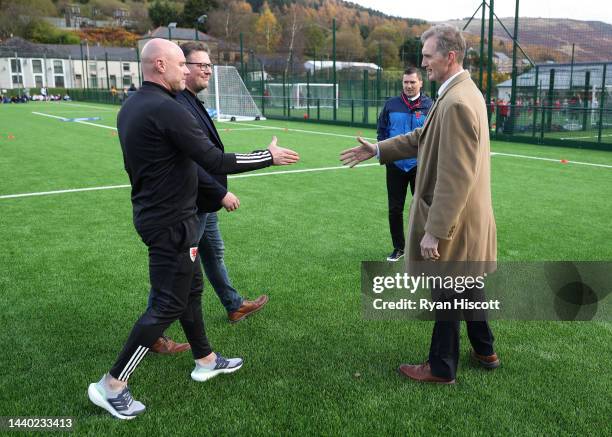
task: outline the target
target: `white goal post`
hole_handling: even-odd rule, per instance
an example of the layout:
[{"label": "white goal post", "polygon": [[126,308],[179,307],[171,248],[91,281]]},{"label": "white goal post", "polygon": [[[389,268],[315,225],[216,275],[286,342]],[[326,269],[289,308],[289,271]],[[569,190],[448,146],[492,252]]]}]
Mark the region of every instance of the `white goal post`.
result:
[{"label": "white goal post", "polygon": [[[334,96],[334,83],[290,83],[284,84],[285,88],[285,93],[283,94],[283,83],[269,83],[265,84],[268,88],[272,106],[283,107],[288,98],[290,108],[301,108],[314,107],[333,108],[334,103],[338,109],[338,87],[336,87],[335,99]],[[285,102],[282,101],[284,96]]]},{"label": "white goal post", "polygon": [[262,114],[235,67],[231,66],[219,66],[215,65],[211,79],[206,90],[203,90],[198,96],[213,118],[217,120],[231,120],[242,121],[260,119],[265,119]]}]

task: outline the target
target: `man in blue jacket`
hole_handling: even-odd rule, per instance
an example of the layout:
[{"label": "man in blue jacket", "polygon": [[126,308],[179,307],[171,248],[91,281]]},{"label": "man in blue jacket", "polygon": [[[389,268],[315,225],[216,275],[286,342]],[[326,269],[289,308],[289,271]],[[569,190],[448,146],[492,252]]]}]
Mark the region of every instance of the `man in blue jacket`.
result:
[{"label": "man in blue jacket", "polygon": [[[380,114],[377,126],[377,140],[381,141],[402,134],[410,132],[417,128],[422,127],[433,101],[421,92],[423,84],[421,73],[417,68],[410,67],[403,73],[403,91],[401,95],[388,100]],[[397,261],[404,256],[405,239],[404,232],[403,213],[408,185],[413,195],[417,168],[417,159],[403,159],[386,165],[386,182],[388,197],[389,223],[393,246],[393,252],[387,257],[387,261]]]}]

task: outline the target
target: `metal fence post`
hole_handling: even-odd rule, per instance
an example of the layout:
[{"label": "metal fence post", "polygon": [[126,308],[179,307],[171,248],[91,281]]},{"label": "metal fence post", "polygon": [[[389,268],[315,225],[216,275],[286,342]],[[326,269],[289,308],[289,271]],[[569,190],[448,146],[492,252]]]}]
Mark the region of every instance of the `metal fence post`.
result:
[{"label": "metal fence post", "polygon": [[368,74],[367,70],[363,70],[363,101],[362,99],[363,105],[363,116],[362,120],[364,124],[368,122]]},{"label": "metal fence post", "polygon": [[547,97],[548,105],[548,113],[546,121],[546,125],[548,130],[550,131],[552,126],[553,108],[554,91],[555,73],[555,69],[551,69],[549,76],[549,82],[548,99]]},{"label": "metal fence post", "polygon": [[536,66],[535,77],[534,90],[533,105],[532,103],[533,116],[532,137],[535,137],[536,132],[537,116],[538,105],[537,103],[540,98],[539,91],[539,68],[540,67]]},{"label": "metal fence post", "polygon": [[585,131],[587,130],[588,114],[588,104],[589,100],[588,100],[590,88],[590,71],[586,71],[585,76],[584,97],[583,104],[583,117],[582,130]]},{"label": "metal fence post", "polygon": [[602,80],[601,91],[601,95],[599,105],[599,116],[598,139],[598,144],[601,144],[602,136],[603,120],[605,100],[606,89],[605,88],[606,82],[607,64],[603,64]]},{"label": "metal fence post", "polygon": [[307,114],[309,118],[310,116],[310,97],[311,99],[310,90],[310,71],[307,71],[306,74],[306,83],[307,89],[306,98]]}]

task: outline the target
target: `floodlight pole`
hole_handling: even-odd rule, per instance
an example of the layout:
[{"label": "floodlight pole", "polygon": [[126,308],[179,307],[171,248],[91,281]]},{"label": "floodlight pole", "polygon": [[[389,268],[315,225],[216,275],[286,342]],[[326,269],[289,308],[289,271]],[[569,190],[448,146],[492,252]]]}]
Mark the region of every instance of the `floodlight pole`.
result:
[{"label": "floodlight pole", "polygon": [[108,59],[108,54],[105,50],[105,57],[106,75],[107,85],[107,89],[110,90],[109,72]]},{"label": "floodlight pole", "polygon": [[605,63],[603,64],[602,79],[601,90],[599,106],[599,115],[598,138],[598,144],[601,144],[602,137],[603,121],[604,110],[606,90],[606,84],[607,64]]},{"label": "floodlight pole", "polygon": [[82,76],[82,87],[84,90],[85,86],[85,76],[84,57],[82,41],[80,41],[80,46],[81,62],[82,72],[81,70]]},{"label": "floodlight pole", "polygon": [[489,21],[488,44],[488,52],[487,75],[487,109],[489,124],[491,120],[492,108],[491,102],[492,92],[492,75],[493,71],[492,67],[493,57],[493,41],[494,19],[494,0],[490,0],[489,7]]},{"label": "floodlight pole", "polygon": [[139,80],[139,86],[142,86],[142,76],[140,54],[138,49],[137,47],[135,48],[137,63],[138,74]]},{"label": "floodlight pole", "polygon": [[484,64],[484,48],[485,28],[486,8],[486,4],[483,0],[482,7],[481,30],[480,46],[480,50],[479,83],[479,88],[482,92],[483,88],[483,84]]},{"label": "floodlight pole", "polygon": [[334,98],[333,107],[333,120],[336,121],[337,119],[337,89],[336,66],[336,20],[335,17],[332,21],[332,40],[333,44],[332,48],[333,58],[333,100]]},{"label": "floodlight pole", "polygon": [[241,31],[239,36],[240,38],[240,55],[241,71],[241,75],[243,78],[244,80],[245,75],[244,66],[244,62],[243,43],[243,34]]},{"label": "floodlight pole", "polygon": [[569,88],[570,93],[571,93],[573,84],[573,79],[574,61],[575,49],[575,45],[573,42],[572,47],[571,62],[570,69]]},{"label": "floodlight pole", "polygon": [[516,62],[517,60],[518,29],[519,19],[519,0],[516,0],[515,12],[514,29],[513,45],[512,68],[511,102],[510,103],[510,123],[508,131],[512,135],[514,132],[515,117],[517,112],[515,107],[516,103],[516,98],[518,74]]}]

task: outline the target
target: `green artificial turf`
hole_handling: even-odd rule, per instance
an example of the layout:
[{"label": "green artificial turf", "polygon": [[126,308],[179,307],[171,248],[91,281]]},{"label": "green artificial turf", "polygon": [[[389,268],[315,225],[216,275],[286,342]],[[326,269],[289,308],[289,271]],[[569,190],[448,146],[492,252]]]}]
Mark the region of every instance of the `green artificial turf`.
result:
[{"label": "green artificial turf", "polygon": [[[130,380],[134,396],[146,404],[149,411],[132,422],[118,421],[88,401],[86,391],[113,363],[135,320],[145,308],[148,290],[147,251],[132,227],[129,188],[0,199],[0,297],[1,346],[0,416],[74,416],[76,433],[107,435],[290,435],[452,434],[589,435],[610,433],[612,378],[612,324],[608,322],[491,322],[503,367],[490,373],[470,364],[468,340],[463,331],[459,372],[456,386],[419,385],[399,377],[396,370],[400,363],[426,360],[432,322],[365,321],[361,312],[360,261],[384,259],[391,249],[387,218],[384,168],[370,166],[361,168],[230,178],[230,190],[240,197],[241,207],[234,213],[219,212],[226,249],[226,263],[234,285],[246,298],[268,293],[271,301],[260,313],[237,325],[230,325],[214,292],[205,285],[204,309],[207,332],[214,348],[226,356],[243,356],[246,364],[239,372],[199,384],[191,380],[192,356],[147,356]],[[509,143],[493,143],[492,182],[500,260],[611,260],[612,168],[560,163],[561,159],[612,166],[612,153]],[[102,117],[96,124],[114,127],[117,106],[44,103],[0,106],[0,195],[128,184],[115,130],[34,115],[33,111],[65,117]],[[255,173],[336,167],[340,150],[355,144],[352,136],[376,137],[373,130],[270,120],[243,124],[218,123],[227,151],[246,151],[265,147],[274,134],[281,144],[299,151],[302,159],[296,166],[268,168]],[[177,323],[167,332],[179,341],[185,339]],[[549,161],[507,156],[500,153],[554,159]]]}]

